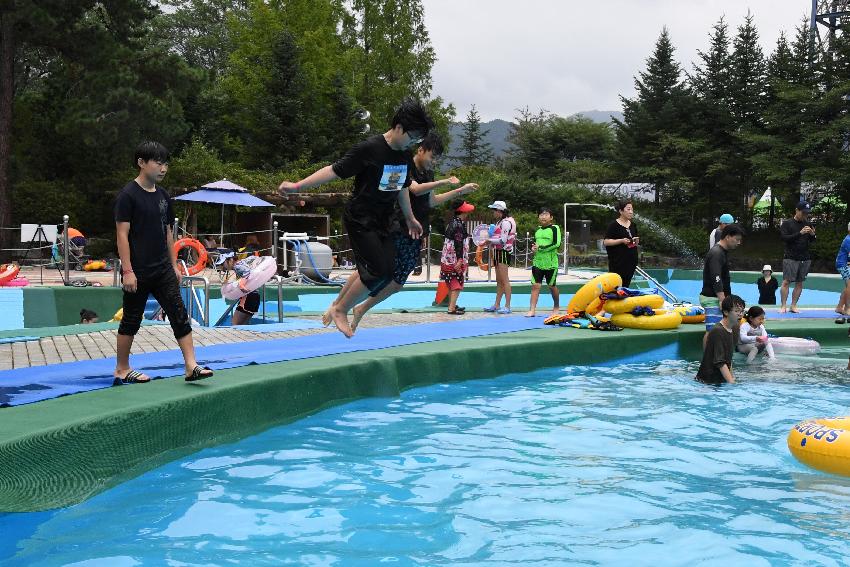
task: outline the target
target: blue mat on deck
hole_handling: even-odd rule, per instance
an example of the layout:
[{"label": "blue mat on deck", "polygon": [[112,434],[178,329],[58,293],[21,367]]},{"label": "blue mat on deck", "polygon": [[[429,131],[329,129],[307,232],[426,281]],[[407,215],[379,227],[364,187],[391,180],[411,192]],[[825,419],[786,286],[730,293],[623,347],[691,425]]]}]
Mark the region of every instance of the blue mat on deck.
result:
[{"label": "blue mat on deck", "polygon": [[798,314],[787,312],[783,314],[778,312],[778,308],[770,307],[765,308],[768,320],[773,319],[803,319],[807,318],[822,319],[833,319],[838,317],[838,315],[833,309],[808,309],[802,308]]},{"label": "blue mat on deck", "polygon": [[[353,339],[347,339],[339,332],[286,339],[224,344],[197,348],[196,355],[199,362],[216,370],[259,364],[386,348],[435,341],[496,334],[543,328],[543,318],[526,318],[522,316],[500,316],[491,318],[463,320],[450,323],[434,323],[411,326],[359,330]],[[0,407],[10,407],[113,386],[114,358],[93,360],[0,371]],[[183,376],[183,362],[179,349],[154,353],[134,355],[130,358],[134,368],[156,379]]]},{"label": "blue mat on deck", "polygon": [[277,323],[266,323],[246,325],[239,325],[231,327],[240,330],[247,330],[258,333],[266,333],[307,329],[324,328],[320,321],[306,319],[286,318],[283,322]]}]

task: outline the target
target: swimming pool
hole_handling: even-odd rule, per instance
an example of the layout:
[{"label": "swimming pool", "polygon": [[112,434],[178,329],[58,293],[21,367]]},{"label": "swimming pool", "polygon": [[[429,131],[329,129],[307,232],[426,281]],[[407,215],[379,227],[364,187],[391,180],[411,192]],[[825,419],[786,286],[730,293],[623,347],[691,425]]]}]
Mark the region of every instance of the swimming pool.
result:
[{"label": "swimming pool", "polygon": [[693,382],[697,364],[674,359],[670,348],[643,354],[627,363],[547,369],[525,374],[414,389],[392,399],[367,399],[330,409],[298,422],[175,461],[71,508],[48,513],[0,515],[0,560],[5,565],[49,565],[276,564],[323,565],[531,563],[551,566],[576,563],[676,565],[697,563],[843,565],[850,533],[845,518],[850,499],[850,480],[808,470],[788,455],[784,438],[792,424],[805,417],[845,413],[850,398],[843,360],[787,358],[772,366],[737,367],[741,384],[718,389]]}]

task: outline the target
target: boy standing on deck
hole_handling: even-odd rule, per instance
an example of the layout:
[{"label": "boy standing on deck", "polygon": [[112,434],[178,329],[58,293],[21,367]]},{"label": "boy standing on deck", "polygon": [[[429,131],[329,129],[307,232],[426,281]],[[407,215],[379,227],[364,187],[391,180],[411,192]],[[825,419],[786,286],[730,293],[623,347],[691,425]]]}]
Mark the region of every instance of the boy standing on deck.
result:
[{"label": "boy standing on deck", "polygon": [[177,264],[172,232],[174,216],[169,196],[157,183],[162,181],[168,170],[169,153],[161,143],[147,140],[139,145],[135,153],[135,162],[139,169],[139,175],[122,189],[117,198],[114,211],[116,224],[118,252],[121,260],[123,280],[123,316],[118,330],[115,380],[125,384],[150,381],[150,377],[130,368],[129,356],[134,337],[140,327],[149,293],[153,295],[167,316],[184,359],[186,381],[196,381],[214,375],[210,369],[197,364],[188,314],[180,294],[179,283],[182,276]]},{"label": "boy standing on deck", "polygon": [[731,294],[731,281],[727,255],[728,251],[737,248],[741,244],[743,236],[743,230],[738,224],[728,224],[721,233],[720,241],[714,245],[706,256],[703,273],[703,286],[699,297],[701,305],[705,308],[706,316],[705,324],[707,333],[722,319],[721,304],[725,298]]},{"label": "boy standing on deck", "polygon": [[279,192],[293,192],[318,186],[339,179],[354,177],[352,196],[346,204],[343,219],[358,271],[349,278],[328,313],[329,317],[347,338],[353,335],[347,316],[349,311],[368,296],[377,296],[392,280],[395,264],[396,246],[391,234],[394,206],[397,201],[405,218],[411,239],[420,238],[423,229],[412,213],[409,192],[405,189],[411,185],[413,165],[410,148],[422,142],[434,125],[421,103],[413,99],[406,99],[398,108],[392,120],[390,129],[383,134],[370,137],[351,148],[345,156],[296,183],[285,181],[280,184]]},{"label": "boy standing on deck", "polygon": [[535,243],[531,246],[534,253],[532,272],[532,287],[530,301],[530,310],[526,313],[526,317],[534,317],[541,287],[544,282],[548,285],[553,299],[553,315],[559,313],[559,291],[557,287],[557,274],[559,266],[558,251],[561,245],[561,232],[559,226],[553,223],[553,216],[550,208],[544,207],[540,209],[538,217],[540,225],[535,234]]}]

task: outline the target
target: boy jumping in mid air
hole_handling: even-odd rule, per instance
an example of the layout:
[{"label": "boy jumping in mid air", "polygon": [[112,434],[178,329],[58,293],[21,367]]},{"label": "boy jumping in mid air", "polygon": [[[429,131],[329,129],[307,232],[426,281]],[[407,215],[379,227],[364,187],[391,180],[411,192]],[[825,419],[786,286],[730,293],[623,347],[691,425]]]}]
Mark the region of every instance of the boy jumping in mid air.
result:
[{"label": "boy jumping in mid air", "polygon": [[139,169],[139,175],[122,189],[116,200],[115,213],[118,252],[121,260],[123,280],[123,316],[117,334],[117,361],[114,377],[122,383],[148,382],[150,377],[130,368],[129,356],[134,337],[140,327],[148,295],[152,294],[166,314],[183,355],[186,381],[196,381],[214,375],[210,369],[197,364],[188,314],[180,294],[179,283],[182,275],[178,267],[172,232],[174,216],[169,196],[157,183],[162,181],[168,170],[169,153],[166,148],[157,142],[149,141],[139,145],[135,154],[135,162]]},{"label": "boy jumping in mid air", "polygon": [[456,177],[450,177],[435,182],[433,168],[437,157],[443,153],[443,144],[438,134],[431,131],[421,143],[414,156],[413,181],[409,189],[412,209],[415,219],[424,227],[421,238],[412,238],[403,218],[399,219],[399,227],[393,234],[396,246],[395,268],[393,275],[393,281],[376,296],[370,296],[353,308],[351,326],[353,333],[366,312],[379,303],[402,288],[405,284],[409,276],[420,262],[422,242],[429,230],[429,215],[431,208],[473,191],[479,187],[475,184],[469,184],[437,195],[433,191],[442,186],[460,183]]},{"label": "boy jumping in mid air", "polygon": [[357,272],[351,275],[329,311],[330,318],[347,338],[353,334],[347,315],[350,310],[368,296],[376,296],[392,281],[395,265],[396,245],[390,233],[395,202],[398,202],[407,223],[410,237],[414,239],[421,237],[422,227],[412,213],[409,192],[405,189],[411,184],[413,165],[409,149],[422,141],[433,127],[433,122],[420,102],[408,98],[398,108],[392,120],[390,129],[383,134],[370,137],[351,148],[346,155],[336,162],[317,171],[297,183],[283,181],[278,190],[293,192],[321,185],[342,178],[354,177],[352,196],[346,205],[343,219],[355,259]]},{"label": "boy jumping in mid air", "polygon": [[534,317],[536,313],[536,306],[543,281],[547,284],[553,299],[553,315],[559,313],[559,291],[557,287],[557,274],[559,266],[558,251],[561,245],[561,232],[559,227],[552,222],[553,218],[551,210],[544,206],[539,213],[540,226],[535,233],[535,242],[532,246],[534,256],[532,270],[532,287],[530,301],[530,310],[526,313],[526,317]]}]

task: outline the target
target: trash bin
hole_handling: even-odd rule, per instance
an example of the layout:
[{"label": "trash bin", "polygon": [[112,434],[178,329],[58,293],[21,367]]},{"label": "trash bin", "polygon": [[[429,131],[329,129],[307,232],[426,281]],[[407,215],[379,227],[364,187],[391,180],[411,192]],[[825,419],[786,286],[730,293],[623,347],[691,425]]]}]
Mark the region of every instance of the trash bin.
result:
[{"label": "trash bin", "polygon": [[572,244],[587,246],[590,242],[590,229],[591,221],[586,219],[581,220],[572,220],[567,223],[569,230]]}]

